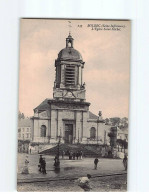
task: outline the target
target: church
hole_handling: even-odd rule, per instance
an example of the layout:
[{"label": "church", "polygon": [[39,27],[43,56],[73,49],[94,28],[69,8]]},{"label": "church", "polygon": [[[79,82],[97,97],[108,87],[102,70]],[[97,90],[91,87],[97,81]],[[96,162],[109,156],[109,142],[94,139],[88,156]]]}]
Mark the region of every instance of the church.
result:
[{"label": "church", "polygon": [[39,105],[34,109],[34,115],[31,119],[32,123],[31,127],[32,131],[32,141],[40,143],[49,143],[53,144],[58,142],[61,137],[61,143],[72,144],[78,143],[87,144],[105,144],[107,141],[107,127],[102,117],[101,111],[99,111],[99,117],[89,111],[90,103],[86,101],[86,93],[85,84],[83,80],[83,70],[85,67],[85,63],[79,51],[74,48],[74,40],[70,33],[66,39],[66,44],[65,48],[60,51],[56,60],[55,61],[55,71],[56,71],[54,84],[53,89],[53,99],[46,99]]}]

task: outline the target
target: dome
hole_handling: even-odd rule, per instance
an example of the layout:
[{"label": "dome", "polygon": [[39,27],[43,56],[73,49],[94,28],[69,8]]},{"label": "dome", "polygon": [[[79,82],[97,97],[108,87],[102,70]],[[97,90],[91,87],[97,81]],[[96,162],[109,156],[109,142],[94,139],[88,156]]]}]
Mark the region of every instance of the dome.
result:
[{"label": "dome", "polygon": [[81,54],[80,55],[79,51],[76,50],[72,47],[67,47],[63,49],[59,52],[58,57],[58,59],[63,60],[70,60],[79,61],[83,61]]}]

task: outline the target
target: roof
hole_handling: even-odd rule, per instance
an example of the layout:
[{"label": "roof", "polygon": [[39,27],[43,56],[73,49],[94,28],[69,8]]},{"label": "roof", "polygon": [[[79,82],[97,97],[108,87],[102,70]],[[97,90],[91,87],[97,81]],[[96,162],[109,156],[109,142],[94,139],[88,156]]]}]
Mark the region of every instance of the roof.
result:
[{"label": "roof", "polygon": [[55,103],[53,104],[58,103],[59,104],[60,103],[71,104],[69,103],[73,104],[86,105],[90,105],[90,103],[88,102],[80,102],[70,101],[72,102],[68,101],[61,100],[49,99],[48,98],[46,99],[38,106],[33,110],[37,110],[36,109],[39,111],[43,111],[51,109],[50,108],[50,103]]},{"label": "roof", "polygon": [[49,106],[48,101],[49,100],[51,99],[45,99],[41,104],[34,109],[35,110],[36,109],[41,110],[45,110],[50,108],[50,104]]},{"label": "roof", "polygon": [[72,60],[83,61],[83,59],[79,51],[78,51],[72,47],[67,47],[69,48],[65,48],[60,51],[58,55],[58,59],[63,60]]},{"label": "roof", "polygon": [[91,112],[89,110],[89,119],[98,119],[98,116],[97,116]]},{"label": "roof", "polygon": [[18,127],[31,127],[31,120],[27,118],[23,119],[18,120]]}]

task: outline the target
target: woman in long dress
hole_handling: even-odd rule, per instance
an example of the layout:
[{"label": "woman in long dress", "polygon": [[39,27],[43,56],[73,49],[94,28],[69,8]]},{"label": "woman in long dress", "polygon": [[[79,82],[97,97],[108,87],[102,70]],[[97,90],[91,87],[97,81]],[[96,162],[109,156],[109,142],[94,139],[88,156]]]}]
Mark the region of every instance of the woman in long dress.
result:
[{"label": "woman in long dress", "polygon": [[28,166],[29,160],[28,161],[28,156],[26,156],[25,163],[24,168],[23,166],[22,174],[29,174]]}]

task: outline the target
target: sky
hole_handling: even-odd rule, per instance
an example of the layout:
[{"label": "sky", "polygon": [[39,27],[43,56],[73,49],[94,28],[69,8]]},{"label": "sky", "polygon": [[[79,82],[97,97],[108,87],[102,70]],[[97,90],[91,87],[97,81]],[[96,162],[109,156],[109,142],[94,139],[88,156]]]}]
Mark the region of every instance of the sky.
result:
[{"label": "sky", "polygon": [[[128,117],[129,107],[129,80],[130,58],[130,21],[94,20],[71,20],[71,27],[68,26],[68,20],[32,19],[20,19],[20,58],[19,91],[19,110],[27,116],[33,116],[33,109],[38,106],[41,102],[47,98],[53,98],[53,89],[55,77],[55,68],[54,64],[61,49],[65,48],[65,41],[71,29],[71,34],[74,39],[74,48],[78,50],[81,54],[85,63],[83,73],[83,80],[86,84],[86,101],[91,103],[90,107],[90,111],[97,115],[100,109],[102,112],[104,118],[117,117]],[[104,27],[100,30],[93,30],[87,24],[110,25],[124,25],[118,30],[107,30],[108,26],[104,31]]]}]

